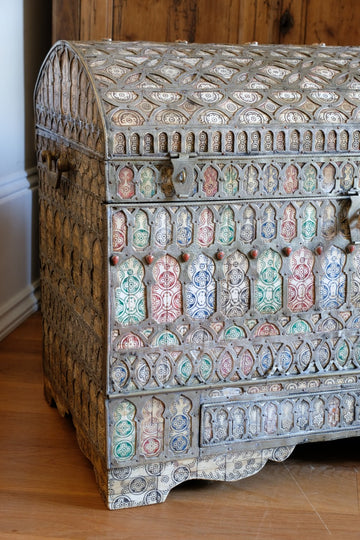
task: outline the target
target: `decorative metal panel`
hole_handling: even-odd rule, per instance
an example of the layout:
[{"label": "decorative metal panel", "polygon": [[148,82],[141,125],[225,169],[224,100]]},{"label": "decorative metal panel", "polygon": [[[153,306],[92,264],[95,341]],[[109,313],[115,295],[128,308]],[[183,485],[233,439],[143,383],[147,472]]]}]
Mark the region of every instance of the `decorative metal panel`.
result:
[{"label": "decorative metal panel", "polygon": [[293,253],[290,260],[290,267],[292,275],[289,279],[288,290],[289,288],[288,305],[289,309],[293,312],[304,312],[309,310],[314,304],[315,290],[315,277],[313,271],[313,267],[315,262],[315,258],[311,251],[305,248],[302,248]]},{"label": "decorative metal panel", "polygon": [[128,460],[134,455],[135,451],[135,422],[134,424],[135,409],[134,405],[127,401],[123,401],[117,409],[114,415],[114,419],[116,422],[114,427],[113,446],[114,455],[117,460]]},{"label": "decorative metal panel", "polygon": [[246,257],[239,252],[235,252],[233,255],[229,255],[224,261],[223,268],[225,278],[222,287],[222,292],[221,309],[227,317],[236,317],[243,316],[250,307],[250,290],[249,279],[246,275],[249,267],[249,263]]},{"label": "decorative metal panel", "polygon": [[187,286],[186,291],[186,310],[191,318],[199,320],[207,319],[214,311],[215,307],[215,291],[216,285],[213,275],[215,267],[214,262],[203,254],[199,254],[195,260],[191,264],[188,271],[190,282]]},{"label": "decorative metal panel", "polygon": [[125,326],[137,323],[145,319],[146,314],[145,299],[145,288],[143,282],[144,271],[143,266],[136,258],[132,257],[119,265],[119,269],[117,277],[118,285],[115,289],[115,301],[116,311],[115,318],[121,325]]},{"label": "decorative metal panel", "polygon": [[[352,60],[358,56],[357,49],[311,47],[284,46],[275,50],[270,46],[213,45],[205,48],[195,44],[172,45],[168,44],[140,43],[124,45],[104,42],[74,43],[60,42],[53,47],[44,65],[37,84],[36,121],[38,125],[50,129],[55,118],[62,118],[57,128],[61,134],[109,156],[122,156],[130,154],[146,155],[175,152],[223,152],[235,153],[289,151],[295,152],[350,151],[359,150],[360,134],[351,124],[358,122],[358,94],[351,81],[358,71]],[[77,118],[86,118],[87,123],[74,129]],[[196,77],[191,76],[196,57]],[[252,64],[252,78],[246,76]],[[216,126],[215,130],[206,132],[212,126]]]},{"label": "decorative metal panel", "polygon": [[199,219],[198,234],[198,243],[203,247],[207,247],[214,242],[214,221],[213,214],[211,210],[207,208],[201,210]]},{"label": "decorative metal panel", "polygon": [[328,391],[321,394],[313,393],[307,395],[297,394],[280,398],[254,402],[241,401],[228,403],[204,404],[202,410],[201,447],[222,445],[228,441],[237,442],[243,442],[255,439],[262,440],[286,435],[290,439],[302,433],[312,433],[324,431],[335,428],[357,427],[358,423],[356,415],[359,405],[359,398],[358,393],[341,391],[337,393]]},{"label": "decorative metal panel", "polygon": [[259,313],[276,313],[282,306],[282,279],[279,272],[282,263],[280,255],[271,249],[269,249],[262,253],[258,262],[258,271],[259,277],[255,284],[255,305]]},{"label": "decorative metal panel", "polygon": [[35,93],[36,132],[40,182],[41,250],[45,393],[56,400],[62,413],[71,412],[81,446],[95,465],[100,487],[111,508],[161,502],[173,486],[190,478],[237,480],[259,470],[268,459],[285,460],[296,443],[360,434],[359,413],[360,340],[359,175],[360,164],[359,93],[357,88],[359,48],[243,46],[103,42],[75,43],[58,42],[49,53],[41,71]]},{"label": "decorative metal panel", "polygon": [[163,448],[164,440],[164,420],[163,416],[164,406],[162,402],[156,398],[151,398],[145,405],[142,412],[142,420],[140,424],[140,445],[142,454],[146,457],[153,457],[159,455]]},{"label": "decorative metal panel", "polygon": [[177,319],[182,314],[182,304],[181,285],[178,279],[180,271],[179,263],[169,255],[166,255],[159,259],[154,266],[153,274],[155,283],[152,287],[151,293],[153,317],[155,321],[160,323],[165,322],[171,322]]},{"label": "decorative metal panel", "polygon": [[323,274],[321,279],[320,296],[320,306],[325,309],[337,308],[342,306],[345,300],[346,286],[346,276],[343,271],[345,263],[345,254],[338,248],[332,245],[322,258],[322,264]]}]

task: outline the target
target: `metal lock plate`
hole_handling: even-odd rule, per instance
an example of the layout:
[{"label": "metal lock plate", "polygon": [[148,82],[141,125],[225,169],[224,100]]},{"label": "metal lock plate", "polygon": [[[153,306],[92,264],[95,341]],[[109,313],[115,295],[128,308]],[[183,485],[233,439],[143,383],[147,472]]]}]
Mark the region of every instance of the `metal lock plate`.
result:
[{"label": "metal lock plate", "polygon": [[194,167],[196,163],[197,155],[196,153],[188,154],[181,153],[177,154],[170,154],[172,166],[173,166],[173,187],[178,197],[183,198],[187,198],[191,196],[195,189],[195,180]]}]

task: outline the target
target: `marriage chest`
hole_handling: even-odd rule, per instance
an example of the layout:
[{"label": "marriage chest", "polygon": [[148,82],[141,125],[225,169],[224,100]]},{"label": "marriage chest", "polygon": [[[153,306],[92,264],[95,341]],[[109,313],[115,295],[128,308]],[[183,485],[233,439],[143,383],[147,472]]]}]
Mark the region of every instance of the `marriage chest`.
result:
[{"label": "marriage chest", "polygon": [[43,64],[35,91],[36,139],[40,183],[41,265],[45,392],[48,400],[54,400],[62,414],[71,413],[81,448],[92,462],[101,491],[110,509],[163,502],[172,487],[188,479],[237,480],[258,472],[268,460],[283,461],[298,443],[360,435],[360,237],[358,228],[360,143],[360,48],[245,45],[247,46],[102,42],[56,42]]}]

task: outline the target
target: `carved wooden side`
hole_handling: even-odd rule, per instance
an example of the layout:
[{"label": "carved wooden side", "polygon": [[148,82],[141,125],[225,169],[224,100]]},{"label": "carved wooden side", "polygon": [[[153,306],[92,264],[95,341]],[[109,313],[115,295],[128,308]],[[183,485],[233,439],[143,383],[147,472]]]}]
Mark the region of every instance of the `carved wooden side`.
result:
[{"label": "carved wooden side", "polygon": [[[104,392],[106,372],[105,365],[105,280],[103,244],[105,231],[101,203],[94,194],[99,190],[104,177],[104,164],[72,149],[68,154],[73,166],[72,172],[63,175],[58,190],[49,185],[46,166],[39,155],[40,191],[40,240],[42,308],[44,335],[44,360],[45,394],[49,400],[54,399],[61,413],[71,413],[79,438],[88,441],[88,447],[81,446],[92,461],[97,455],[104,459],[106,442],[105,429]],[[38,148],[55,151],[54,143],[38,135]],[[90,185],[94,193],[89,190]]]}]

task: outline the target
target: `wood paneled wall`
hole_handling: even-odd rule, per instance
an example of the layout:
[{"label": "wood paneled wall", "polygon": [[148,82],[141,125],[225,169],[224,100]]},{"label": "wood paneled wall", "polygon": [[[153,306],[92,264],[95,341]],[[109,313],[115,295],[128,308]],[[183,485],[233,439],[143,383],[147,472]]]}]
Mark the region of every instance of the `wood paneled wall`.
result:
[{"label": "wood paneled wall", "polygon": [[186,40],[190,42],[244,43],[250,41],[257,41],[261,43],[307,43],[324,42],[329,45],[360,45],[360,2],[356,0],[113,0],[53,0],[53,42],[59,39],[82,40],[100,39],[107,37],[117,40],[140,40],[165,41]]}]

